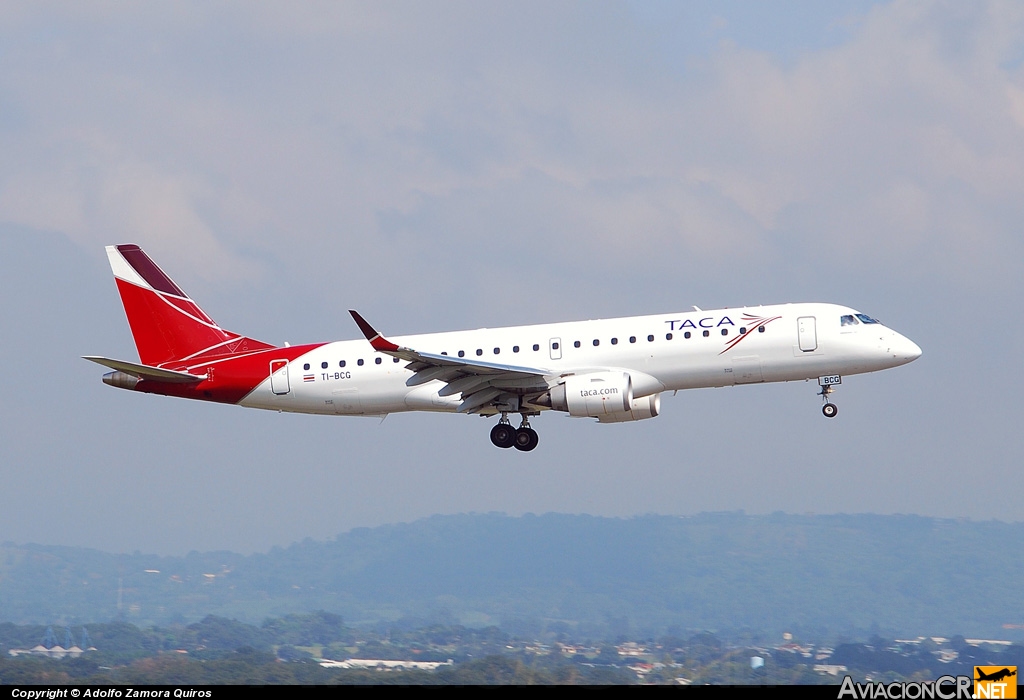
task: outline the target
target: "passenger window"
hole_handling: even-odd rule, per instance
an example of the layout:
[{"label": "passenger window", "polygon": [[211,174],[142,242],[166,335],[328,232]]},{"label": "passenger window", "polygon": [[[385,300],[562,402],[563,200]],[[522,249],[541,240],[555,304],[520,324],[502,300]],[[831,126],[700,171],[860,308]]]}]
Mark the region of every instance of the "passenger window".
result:
[{"label": "passenger window", "polygon": [[647,339],[649,342],[653,342],[654,340],[654,335],[649,335],[648,334]]},{"label": "passenger window", "polygon": [[398,363],[400,360],[400,358],[396,357],[394,357],[393,360],[394,363]]},{"label": "passenger window", "polygon": [[721,331],[721,335],[723,336],[727,336],[728,334],[728,330],[727,328],[723,328]]},{"label": "passenger window", "polygon": [[666,336],[666,340],[672,340],[673,338],[673,334],[671,333],[667,333]]},{"label": "passenger window", "polygon": [[496,347],[493,349],[493,353],[496,355],[500,354],[500,348]]},{"label": "passenger window", "polygon": [[576,348],[580,348],[581,346],[581,342],[579,341],[575,341],[574,343],[574,347]]},{"label": "passenger window", "polygon": [[761,333],[765,332],[765,327],[763,326],[759,326],[758,328],[758,332]]},{"label": "passenger window", "polygon": [[382,358],[378,357],[376,358],[375,359],[375,364],[380,365],[382,362]]},{"label": "passenger window", "polygon": [[745,334],[747,331],[748,330],[744,327],[740,327],[739,331],[741,335]]},{"label": "passenger window", "polygon": [[465,356],[465,352],[463,350],[459,350],[461,351],[458,351],[458,357],[462,358],[463,357]]},{"label": "passenger window", "polygon": [[539,351],[539,344],[534,344],[533,347],[533,351]]},{"label": "passenger window", "polygon": [[339,363],[339,367],[343,368],[346,366],[346,362],[345,360],[341,360]]},{"label": "passenger window", "polygon": [[364,364],[364,360],[362,359],[358,359],[357,361],[357,365],[359,366],[363,366]]},{"label": "passenger window", "polygon": [[613,345],[617,345],[618,341],[617,338],[612,338],[611,340],[611,344]]},{"label": "passenger window", "polygon": [[709,337],[710,334],[708,330],[704,330],[703,332],[703,336],[705,337]]},{"label": "passenger window", "polygon": [[553,344],[552,342],[552,349],[554,350],[558,350],[559,348],[559,344],[558,342],[554,342]]},{"label": "passenger window", "polygon": [[685,333],[684,331],[684,338],[686,339],[690,339],[691,337],[691,333],[690,331],[686,331]]},{"label": "passenger window", "polygon": [[512,351],[513,349],[513,353],[519,353],[520,349],[521,348],[517,345],[514,345]]},{"label": "passenger window", "polygon": [[593,342],[593,346],[597,347],[598,346],[600,341],[598,339],[594,339]]},{"label": "passenger window", "polygon": [[481,357],[483,352],[482,349],[477,349],[476,351],[476,355]]},{"label": "passenger window", "polygon": [[321,363],[321,368],[323,369],[327,369],[328,367],[328,362],[325,361]]},{"label": "passenger window", "polygon": [[442,350],[441,355],[447,356],[449,354],[445,351],[443,351]]},{"label": "passenger window", "polygon": [[310,369],[310,365],[309,363],[305,363],[303,366],[303,369],[308,371]]},{"label": "passenger window", "polygon": [[635,343],[636,341],[636,337],[634,336],[630,336],[629,341],[631,343]]}]

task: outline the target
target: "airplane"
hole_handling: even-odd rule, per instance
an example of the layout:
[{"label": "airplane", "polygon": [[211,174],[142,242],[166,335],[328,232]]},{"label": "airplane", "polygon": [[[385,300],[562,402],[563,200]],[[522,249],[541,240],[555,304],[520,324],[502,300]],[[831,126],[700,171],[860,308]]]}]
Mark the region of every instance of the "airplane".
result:
[{"label": "airplane", "polygon": [[975,667],[977,675],[976,681],[990,681],[997,682],[1009,677],[1016,675],[1016,670],[1010,670],[1010,668],[1003,668],[990,674],[987,674],[981,671],[979,667]]},{"label": "airplane", "polygon": [[[531,452],[539,442],[529,420],[548,410],[615,423],[651,419],[661,414],[661,394],[685,389],[817,379],[825,417],[834,418],[839,410],[829,398],[844,376],[875,371],[907,364],[922,355],[919,346],[865,313],[825,302],[689,311],[633,317],[437,333],[385,338],[355,310],[349,312],[366,339],[279,347],[221,328],[135,244],[106,246],[107,255],[140,359],[139,363],[94,356],[83,357],[113,370],[102,377],[105,384],[134,391],[297,413],[378,416],[407,411],[428,411],[500,416],[489,435],[494,446]],[[517,429],[508,418],[515,413],[522,419]]]}]

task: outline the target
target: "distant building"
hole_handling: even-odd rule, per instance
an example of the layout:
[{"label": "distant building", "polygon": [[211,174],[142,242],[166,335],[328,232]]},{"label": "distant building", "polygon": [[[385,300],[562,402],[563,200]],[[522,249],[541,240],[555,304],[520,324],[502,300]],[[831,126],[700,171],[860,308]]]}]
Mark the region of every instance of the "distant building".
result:
[{"label": "distant building", "polygon": [[40,644],[30,649],[10,649],[8,652],[11,656],[32,655],[58,659],[69,657],[76,658],[89,651],[96,651],[96,647],[90,647],[84,650],[77,646],[73,646],[66,649],[59,645],[48,648]]},{"label": "distant building", "polygon": [[381,671],[421,670],[434,671],[440,667],[453,665],[452,658],[445,662],[426,662],[406,660],[351,659],[341,661],[322,659],[318,663],[325,668],[362,669],[369,669]]},{"label": "distant building", "polygon": [[841,673],[845,673],[848,669],[845,665],[825,664],[817,664],[812,667],[814,672],[827,674],[833,676],[837,676]]}]

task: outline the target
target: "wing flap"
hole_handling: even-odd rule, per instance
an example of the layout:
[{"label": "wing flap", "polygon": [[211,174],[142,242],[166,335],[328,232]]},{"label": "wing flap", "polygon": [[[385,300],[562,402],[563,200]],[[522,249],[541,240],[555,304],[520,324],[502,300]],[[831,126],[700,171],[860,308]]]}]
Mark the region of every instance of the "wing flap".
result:
[{"label": "wing flap", "polygon": [[447,367],[460,369],[466,374],[495,374],[510,373],[538,377],[545,377],[553,374],[545,369],[503,364],[416,351],[410,348],[400,346],[386,339],[379,333],[354,310],[349,311],[375,351],[412,362],[407,368],[415,372],[421,372],[425,369]]},{"label": "wing flap", "polygon": [[492,404],[506,402],[509,398],[547,390],[558,375],[546,369],[503,364],[467,358],[423,352],[399,345],[385,338],[354,310],[349,312],[375,351],[410,362],[405,368],[415,373],[406,381],[408,386],[423,385],[435,379],[448,385],[439,391],[439,395],[446,396],[461,394],[462,402],[457,410],[463,412],[493,413]]}]

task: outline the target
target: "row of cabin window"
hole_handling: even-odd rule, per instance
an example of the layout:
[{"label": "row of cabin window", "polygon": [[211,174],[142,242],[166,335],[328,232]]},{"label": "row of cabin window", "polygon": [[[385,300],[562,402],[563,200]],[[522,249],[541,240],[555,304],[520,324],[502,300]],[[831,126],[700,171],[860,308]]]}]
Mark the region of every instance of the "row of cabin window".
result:
[{"label": "row of cabin window", "polygon": [[[328,369],[329,363],[327,362],[321,362],[321,369]],[[380,365],[383,359],[377,356],[374,360],[375,364]],[[347,364],[345,360],[341,360],[339,363],[339,367],[344,368]],[[357,359],[357,366],[364,366],[364,360],[362,359]],[[307,371],[310,370],[310,363],[305,363],[302,368]],[[394,363],[401,362],[399,358],[396,357],[392,359]]]},{"label": "row of cabin window", "polygon": [[[674,334],[670,332],[665,335],[665,340],[673,340]],[[728,328],[721,328],[721,336],[728,336]],[[692,337],[690,330],[683,333],[684,338],[688,339]],[[648,342],[653,342],[656,337],[652,334],[647,336]],[[618,338],[612,338],[610,342],[613,346],[618,344]],[[574,348],[581,348],[581,341],[574,341]],[[630,336],[629,343],[634,343],[638,341],[635,336]],[[710,330],[704,330],[702,334],[705,337],[710,337]],[[597,339],[593,339],[593,346],[597,347],[601,342]],[[741,335],[747,332],[746,327],[741,327],[739,331]],[[764,325],[757,328],[759,332],[764,332]],[[558,349],[558,343],[552,343],[553,349]]]},{"label": "row of cabin window", "polygon": [[[515,345],[511,348],[513,353],[520,353],[520,345]],[[540,344],[533,344],[532,348],[535,352],[540,350]],[[480,357],[483,353],[483,349],[476,349],[476,355]],[[461,350],[456,354],[461,358],[465,356],[465,351]],[[493,349],[494,355],[500,354],[500,348],[496,347]],[[447,352],[442,352],[441,355],[447,355]]]},{"label": "row of cabin window", "polygon": [[[721,336],[728,336],[728,328],[721,328]],[[693,336],[689,330],[683,333],[684,338],[688,339]],[[512,349],[513,353],[518,353],[521,347],[515,344]],[[555,342],[551,344],[553,350],[559,350],[559,343]],[[618,338],[613,337],[610,341],[612,345],[618,345]],[[674,336],[671,332],[665,335],[666,340],[672,340]],[[648,342],[654,342],[655,336],[652,334],[647,336]],[[710,337],[710,330],[703,330],[703,337]],[[629,343],[637,343],[636,336],[630,336]],[[540,351],[539,343],[532,346],[533,351]],[[461,350],[457,352],[460,358],[465,357],[465,351]],[[597,339],[593,339],[593,346],[597,347],[601,342]],[[500,348],[496,347],[492,350],[495,355],[500,354]],[[476,356],[482,356],[484,350],[476,349]],[[581,341],[574,341],[574,347],[581,348]],[[339,367],[345,368],[346,360],[340,360]],[[322,369],[328,369],[328,362],[321,362]],[[741,327],[739,331],[741,335],[747,332],[746,327]],[[382,359],[378,357],[374,360],[377,365],[382,364]],[[765,332],[765,326],[758,326],[758,332]],[[363,366],[364,360],[359,358],[356,365]],[[304,366],[304,370],[309,370],[310,366],[307,362]],[[393,362],[398,363],[400,358],[393,358]],[[447,355],[447,352],[442,352],[441,355]]]},{"label": "row of cabin window", "polygon": [[[728,328],[721,328],[721,336],[728,336]],[[688,339],[693,336],[689,330],[683,333],[684,338]],[[552,350],[559,350],[559,342],[552,342]],[[618,344],[618,338],[614,337],[609,341],[613,346]],[[599,338],[592,341],[593,346],[597,347],[601,344]],[[671,332],[665,335],[666,340],[672,340],[674,336]],[[652,334],[647,336],[648,342],[653,342],[656,337]],[[628,342],[633,343],[638,342],[636,336],[631,336]],[[703,337],[710,337],[710,330],[703,330]],[[574,341],[574,348],[581,348],[581,341]],[[517,345],[512,348],[513,353],[518,353],[521,348]],[[496,347],[492,350],[495,355],[500,354],[500,348]],[[483,349],[476,349],[476,355],[480,357],[483,353]],[[739,331],[741,335],[747,332],[746,327],[741,327]],[[460,358],[465,356],[465,351],[459,350],[458,355]],[[758,326],[758,332],[765,332],[765,326]],[[540,346],[534,343],[533,350],[538,351]],[[441,355],[447,355],[447,352],[442,352]]]}]

